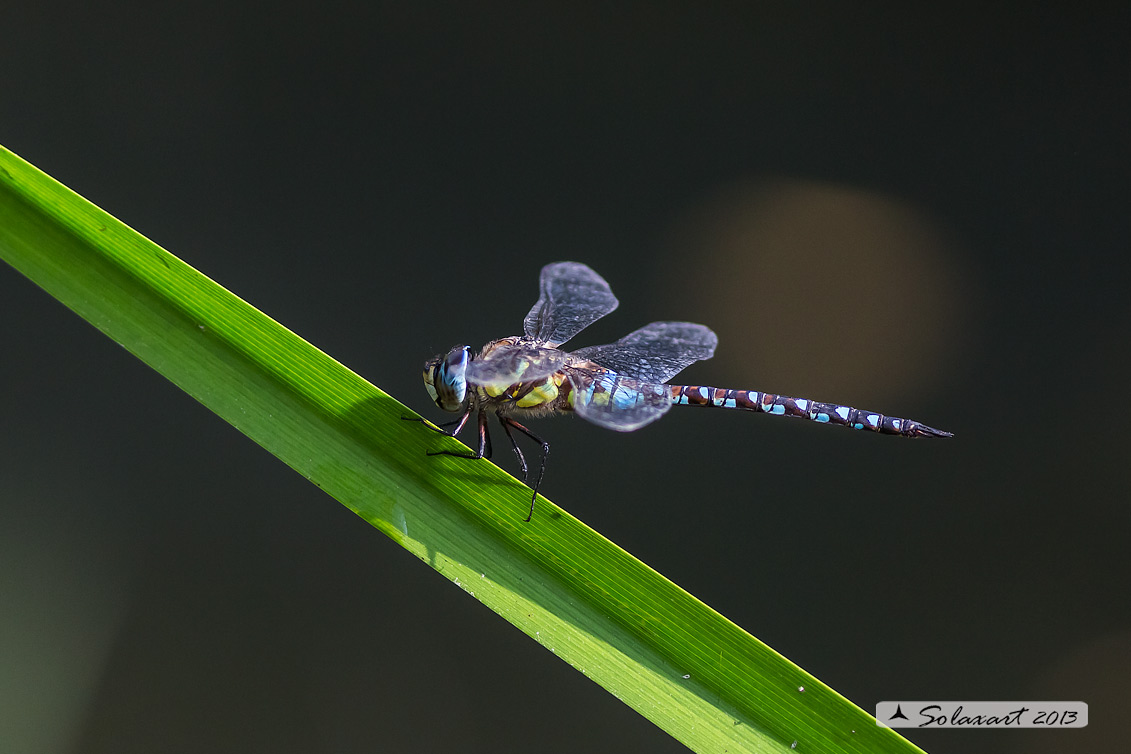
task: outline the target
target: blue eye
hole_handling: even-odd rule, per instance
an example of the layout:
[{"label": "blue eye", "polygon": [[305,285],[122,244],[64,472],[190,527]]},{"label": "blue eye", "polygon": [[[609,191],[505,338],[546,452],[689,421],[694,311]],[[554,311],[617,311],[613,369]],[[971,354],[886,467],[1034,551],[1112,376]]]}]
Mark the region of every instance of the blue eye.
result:
[{"label": "blue eye", "polygon": [[467,396],[466,370],[470,357],[470,348],[466,346],[456,346],[444,357],[435,359],[425,364],[424,375],[425,386],[431,398],[445,411],[456,412],[461,411]]}]

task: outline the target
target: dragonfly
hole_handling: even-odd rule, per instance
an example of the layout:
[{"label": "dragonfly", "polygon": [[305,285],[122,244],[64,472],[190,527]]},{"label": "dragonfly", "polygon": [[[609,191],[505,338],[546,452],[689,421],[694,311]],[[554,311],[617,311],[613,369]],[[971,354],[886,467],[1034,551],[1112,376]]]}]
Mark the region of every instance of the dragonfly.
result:
[{"label": "dragonfly", "polygon": [[[472,453],[444,450],[428,453],[474,459],[491,458],[488,417],[495,414],[513,448],[526,484],[534,489],[526,522],[530,522],[549,453],[549,444],[518,420],[572,412],[595,425],[621,432],[632,432],[663,417],[673,405],[709,406],[793,417],[910,438],[954,436],[919,422],[843,405],[758,391],[669,384],[669,380],[693,363],[713,357],[718,337],[706,325],[672,321],[652,322],[613,343],[567,351],[559,348],[591,324],[615,310],[619,303],[605,280],[588,266],[573,261],[547,264],[540,273],[540,296],[524,319],[523,334],[490,341],[477,354],[467,345],[459,345],[425,363],[422,377],[431,399],[444,411],[461,414],[457,419],[431,427],[455,438],[475,413],[478,430],[478,447]],[[519,432],[540,445],[540,468],[532,484],[527,461],[513,434]]]}]

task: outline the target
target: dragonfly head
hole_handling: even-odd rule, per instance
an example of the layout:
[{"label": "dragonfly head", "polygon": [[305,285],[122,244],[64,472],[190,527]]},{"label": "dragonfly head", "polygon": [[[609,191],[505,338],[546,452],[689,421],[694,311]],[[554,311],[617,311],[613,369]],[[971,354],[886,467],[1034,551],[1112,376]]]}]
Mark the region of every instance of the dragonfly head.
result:
[{"label": "dragonfly head", "polygon": [[456,346],[443,356],[438,356],[425,363],[423,374],[426,389],[433,400],[442,409],[449,412],[461,412],[467,399],[466,369],[471,358],[471,349],[467,346]]}]

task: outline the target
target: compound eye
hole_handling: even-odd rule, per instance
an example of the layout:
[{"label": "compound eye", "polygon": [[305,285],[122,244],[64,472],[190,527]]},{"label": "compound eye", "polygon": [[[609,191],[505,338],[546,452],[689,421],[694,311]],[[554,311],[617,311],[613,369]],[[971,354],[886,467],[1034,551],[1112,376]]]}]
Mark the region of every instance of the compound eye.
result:
[{"label": "compound eye", "polygon": [[467,365],[470,359],[470,348],[466,346],[454,348],[448,353],[445,359],[445,370],[450,375],[457,375],[460,381],[464,381]]},{"label": "compound eye", "polygon": [[470,358],[470,347],[460,346],[451,350],[441,362],[435,364],[432,370],[431,379],[425,378],[426,385],[438,405],[445,411],[456,412],[461,410],[467,396],[466,369]]}]

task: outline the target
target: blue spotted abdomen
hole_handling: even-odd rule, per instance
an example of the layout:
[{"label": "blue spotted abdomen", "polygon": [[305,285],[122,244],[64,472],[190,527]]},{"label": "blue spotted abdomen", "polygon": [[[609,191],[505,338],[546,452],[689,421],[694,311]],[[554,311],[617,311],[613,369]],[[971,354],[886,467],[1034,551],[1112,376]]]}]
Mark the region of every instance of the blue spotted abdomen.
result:
[{"label": "blue spotted abdomen", "polygon": [[702,386],[689,386],[671,385],[671,398],[674,405],[693,405],[740,409],[777,415],[803,418],[819,422],[875,431],[880,433],[910,437],[951,437],[952,433],[934,429],[918,422],[842,405],[755,391],[725,389]]}]

